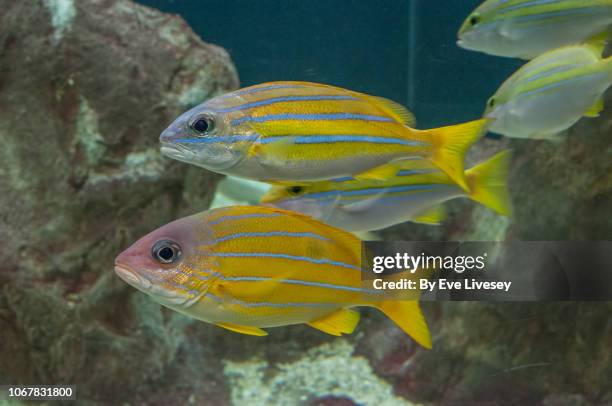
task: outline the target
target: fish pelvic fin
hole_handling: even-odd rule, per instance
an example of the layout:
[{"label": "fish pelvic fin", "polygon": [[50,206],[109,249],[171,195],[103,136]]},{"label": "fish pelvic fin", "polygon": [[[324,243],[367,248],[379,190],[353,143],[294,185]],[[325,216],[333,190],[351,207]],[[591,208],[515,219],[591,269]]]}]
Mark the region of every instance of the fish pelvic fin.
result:
[{"label": "fish pelvic fin", "polygon": [[586,44],[592,48],[599,56],[603,54],[612,34],[609,28],[602,32],[597,34],[586,41]]},{"label": "fish pelvic fin", "polygon": [[432,343],[429,330],[419,305],[418,301],[387,301],[374,305],[388,317],[419,344],[428,349],[432,349]]},{"label": "fish pelvic fin", "polygon": [[413,222],[422,224],[433,225],[440,225],[447,217],[447,213],[445,207],[442,205],[437,205],[427,209],[423,212],[419,213],[417,217],[413,218]]},{"label": "fish pelvic fin", "polygon": [[310,326],[331,335],[340,336],[343,334],[350,334],[355,330],[360,318],[360,313],[350,309],[341,309],[321,318],[307,323]]},{"label": "fish pelvic fin", "polygon": [[511,154],[510,150],[506,150],[497,154],[491,158],[473,167],[466,171],[466,176],[469,187],[470,187],[469,198],[484,205],[502,215],[507,216],[511,215],[511,204],[507,185],[508,181],[508,176]]},{"label": "fish pelvic fin", "polygon": [[257,327],[247,326],[238,325],[230,323],[216,323],[216,325],[225,329],[235,332],[248,335],[259,336],[265,336],[269,334],[266,331]]},{"label": "fish pelvic fin", "polygon": [[377,181],[384,181],[389,179],[395,176],[398,172],[398,168],[391,164],[386,164],[363,172],[358,174],[354,175],[354,179],[362,181],[372,180]]},{"label": "fish pelvic fin", "polygon": [[464,171],[464,161],[465,155],[470,146],[480,138],[484,133],[489,120],[485,119],[479,120],[457,125],[422,131],[423,135],[433,141],[433,151],[430,158],[433,164],[443,171],[460,187],[466,191],[470,191],[469,190]]},{"label": "fish pelvic fin", "polygon": [[594,118],[599,117],[601,113],[605,108],[605,104],[603,98],[601,97],[597,99],[597,100],[585,113],[585,117]]}]

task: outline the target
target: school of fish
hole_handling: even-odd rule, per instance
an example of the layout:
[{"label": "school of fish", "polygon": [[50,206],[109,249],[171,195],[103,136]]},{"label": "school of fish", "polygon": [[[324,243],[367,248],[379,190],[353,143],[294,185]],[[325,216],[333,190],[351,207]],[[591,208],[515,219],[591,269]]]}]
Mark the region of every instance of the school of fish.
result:
[{"label": "school of fish", "polygon": [[[306,82],[270,82],[244,88],[210,99],[179,116],[160,136],[160,152],[167,157],[233,177],[221,183],[215,207],[238,201],[248,204],[216,208],[177,220],[142,237],[115,259],[115,273],[127,283],[177,312],[241,334],[264,336],[267,328],[303,323],[332,335],[351,334],[358,324],[360,306],[377,308],[424,348],[432,348],[431,337],[416,296],[398,299],[364,284],[363,272],[369,272],[367,260],[362,258],[361,240],[352,233],[377,230],[408,221],[437,225],[447,218],[443,203],[456,198],[467,198],[505,216],[511,215],[511,200],[507,185],[511,154],[507,149],[467,169],[464,165],[466,151],[488,131],[523,139],[556,139],[583,117],[597,117],[604,108],[603,95],[612,83],[612,59],[603,56],[612,19],[612,0],[487,0],[469,15],[458,32],[460,47],[493,55],[531,60],[510,77],[488,101],[482,119],[426,130],[416,129],[416,119],[406,108],[390,100],[329,85]],[[395,279],[411,275],[396,274]]]}]

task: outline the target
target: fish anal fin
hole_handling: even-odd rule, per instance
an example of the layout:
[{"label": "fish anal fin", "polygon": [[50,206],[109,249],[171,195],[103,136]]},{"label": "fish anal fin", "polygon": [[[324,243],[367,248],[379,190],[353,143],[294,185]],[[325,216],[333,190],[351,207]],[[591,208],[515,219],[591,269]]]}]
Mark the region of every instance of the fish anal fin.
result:
[{"label": "fish anal fin", "polygon": [[360,317],[360,313],[350,309],[341,309],[323,317],[307,323],[310,326],[331,335],[340,336],[343,334],[351,334],[358,324]]},{"label": "fish anal fin", "polygon": [[384,181],[389,179],[393,177],[397,174],[398,170],[397,166],[390,164],[385,164],[355,175],[353,175],[354,179],[359,180],[369,180]]},{"label": "fish anal fin", "polygon": [[604,106],[605,107],[603,98],[598,98],[594,105],[593,105],[584,113],[585,117],[587,117],[594,118],[599,117],[600,113],[604,110]]},{"label": "fish anal fin", "polygon": [[432,348],[431,336],[423,315],[420,309],[418,301],[385,301],[375,306],[380,310],[419,344],[428,349]]},{"label": "fish anal fin", "polygon": [[445,207],[442,205],[437,205],[427,209],[423,212],[418,214],[412,221],[418,223],[432,225],[440,225],[447,217],[447,213]]},{"label": "fish anal fin", "polygon": [[269,334],[266,331],[257,327],[247,326],[238,325],[230,323],[216,323],[216,325],[225,329],[235,332],[248,335],[259,336],[265,336]]},{"label": "fish anal fin", "polygon": [[385,98],[374,96],[368,96],[372,102],[376,105],[386,113],[397,121],[404,125],[412,128],[416,127],[416,119],[413,113],[408,110],[407,108],[396,102]]}]

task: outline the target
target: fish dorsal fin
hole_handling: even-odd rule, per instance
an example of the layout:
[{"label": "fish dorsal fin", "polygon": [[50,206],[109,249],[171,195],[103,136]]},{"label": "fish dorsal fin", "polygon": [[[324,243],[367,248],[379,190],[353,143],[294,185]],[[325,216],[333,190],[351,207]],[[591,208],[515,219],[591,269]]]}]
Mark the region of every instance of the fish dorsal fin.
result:
[{"label": "fish dorsal fin", "polygon": [[224,328],[231,331],[243,334],[257,336],[265,336],[269,334],[266,331],[257,327],[247,326],[238,325],[229,323],[216,323],[217,326]]},{"label": "fish dorsal fin", "polygon": [[438,225],[442,223],[447,217],[447,213],[445,207],[442,205],[437,205],[430,208],[423,212],[419,213],[416,217],[412,219],[413,222],[430,225]]},{"label": "fish dorsal fin", "polygon": [[584,114],[586,117],[593,118],[599,117],[600,113],[604,110],[604,102],[603,98],[598,98],[594,105],[589,108]]},{"label": "fish dorsal fin", "polygon": [[413,113],[403,106],[398,103],[388,99],[376,96],[368,96],[369,99],[376,105],[397,121],[409,127],[416,128],[416,119]]},{"label": "fish dorsal fin", "polygon": [[359,322],[360,316],[359,312],[348,309],[341,309],[316,320],[306,323],[312,327],[331,335],[340,336],[343,334],[351,334],[354,330]]}]

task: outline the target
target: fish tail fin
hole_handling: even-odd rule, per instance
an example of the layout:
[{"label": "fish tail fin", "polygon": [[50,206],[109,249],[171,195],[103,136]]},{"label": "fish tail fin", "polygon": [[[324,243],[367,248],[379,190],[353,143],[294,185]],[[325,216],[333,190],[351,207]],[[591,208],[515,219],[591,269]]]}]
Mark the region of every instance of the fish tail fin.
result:
[{"label": "fish tail fin", "polygon": [[469,191],[464,171],[464,161],[465,155],[470,146],[479,139],[484,132],[488,122],[487,118],[479,120],[457,125],[428,130],[423,131],[427,137],[433,141],[433,152],[430,158],[434,165],[442,170],[458,185],[463,189]]},{"label": "fish tail fin", "polygon": [[506,216],[511,213],[511,205],[507,185],[507,181],[511,154],[508,149],[497,154],[491,158],[467,170],[466,173],[467,182],[470,187],[469,197],[473,200],[501,214]]},{"label": "fish tail fin", "polygon": [[429,330],[419,305],[419,301],[386,301],[376,305],[374,305],[388,317],[419,344],[428,349],[432,349],[432,343]]}]

